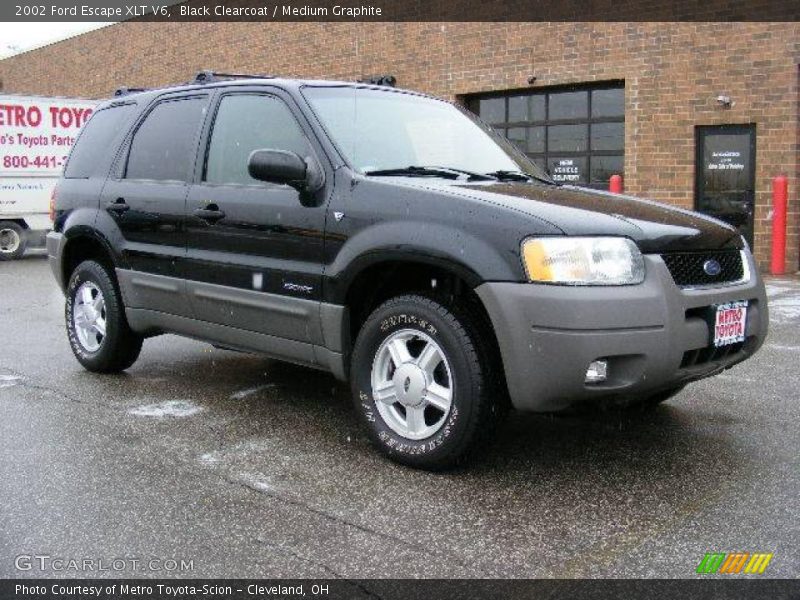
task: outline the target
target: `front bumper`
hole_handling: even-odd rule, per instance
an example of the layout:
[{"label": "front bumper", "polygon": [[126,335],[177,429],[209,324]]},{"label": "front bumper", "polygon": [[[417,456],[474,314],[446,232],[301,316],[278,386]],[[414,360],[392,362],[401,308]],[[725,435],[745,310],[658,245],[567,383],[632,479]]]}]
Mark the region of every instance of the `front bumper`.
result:
[{"label": "front bumper", "polygon": [[[476,290],[488,312],[498,339],[511,400],[516,409],[530,411],[558,411],[580,402],[612,398],[633,399],[684,383],[713,375],[749,357],[760,347],[768,331],[768,310],[764,286],[749,252],[745,252],[750,270],[750,281],[715,288],[683,289],[676,285],[659,255],[645,255],[646,279],[642,284],[632,286],[584,287],[498,282],[481,284]],[[735,300],[749,300],[745,344],[716,352],[710,351],[710,327],[704,316],[706,307]],[[585,373],[590,362],[602,358],[609,361],[608,379],[601,383],[585,384]]]}]

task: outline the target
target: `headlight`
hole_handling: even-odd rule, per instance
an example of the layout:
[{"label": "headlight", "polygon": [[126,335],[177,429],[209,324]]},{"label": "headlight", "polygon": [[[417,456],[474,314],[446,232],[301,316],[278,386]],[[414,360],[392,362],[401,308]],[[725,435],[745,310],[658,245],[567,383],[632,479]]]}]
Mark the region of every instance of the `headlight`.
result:
[{"label": "headlight", "polygon": [[638,248],[630,239],[618,237],[577,238],[572,237],[527,238],[522,244],[523,261],[529,281],[535,282],[574,285],[621,285],[642,283],[645,273],[644,261]]}]

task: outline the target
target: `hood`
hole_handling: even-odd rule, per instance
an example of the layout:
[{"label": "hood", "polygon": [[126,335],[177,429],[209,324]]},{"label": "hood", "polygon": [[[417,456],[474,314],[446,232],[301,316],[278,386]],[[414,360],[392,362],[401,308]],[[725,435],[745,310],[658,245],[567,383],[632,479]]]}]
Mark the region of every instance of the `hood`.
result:
[{"label": "hood", "polygon": [[[741,237],[735,229],[715,219],[690,211],[634,197],[570,186],[559,186],[522,182],[495,182],[462,184],[443,180],[442,185],[451,193],[471,197],[527,214],[552,224],[570,236],[604,235],[629,237],[635,241],[643,253],[660,253],[674,251],[705,250],[742,247]],[[424,182],[405,178],[403,184],[429,188],[439,185],[430,180]]]}]

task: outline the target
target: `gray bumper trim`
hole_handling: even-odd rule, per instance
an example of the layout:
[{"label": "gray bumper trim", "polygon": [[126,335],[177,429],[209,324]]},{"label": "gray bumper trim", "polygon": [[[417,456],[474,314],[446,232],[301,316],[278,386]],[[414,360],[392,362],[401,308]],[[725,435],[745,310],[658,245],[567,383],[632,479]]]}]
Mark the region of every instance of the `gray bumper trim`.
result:
[{"label": "gray bumper trim", "polygon": [[46,235],[46,246],[48,262],[55,278],[60,288],[64,291],[66,287],[67,282],[63,281],[63,277],[61,261],[65,239],[63,234],[51,231]]},{"label": "gray bumper trim", "polygon": [[[609,287],[576,287],[499,282],[483,284],[476,289],[490,316],[498,339],[512,403],[517,409],[533,411],[560,410],[578,402],[609,396],[642,396],[670,386],[712,375],[745,359],[759,348],[767,333],[768,316],[765,290],[751,257],[747,252],[751,279],[739,285],[687,290],[676,286],[661,258],[656,255],[645,255],[647,277],[641,285]],[[722,360],[681,369],[684,352],[709,346],[709,324],[690,310],[733,300],[750,301],[746,332],[748,339],[743,350]],[[601,384],[584,384],[584,377],[588,363],[599,358],[609,359],[609,379]]]}]

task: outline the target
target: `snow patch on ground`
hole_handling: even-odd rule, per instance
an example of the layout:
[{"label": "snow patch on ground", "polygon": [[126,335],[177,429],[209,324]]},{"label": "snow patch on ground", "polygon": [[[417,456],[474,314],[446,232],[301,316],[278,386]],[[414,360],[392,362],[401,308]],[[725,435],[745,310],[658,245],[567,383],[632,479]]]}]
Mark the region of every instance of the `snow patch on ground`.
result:
[{"label": "snow patch on ground", "polygon": [[275,490],[274,486],[271,484],[268,477],[260,476],[247,473],[240,473],[237,477],[237,481],[238,481],[247,487],[255,491],[263,493],[273,493]]},{"label": "snow patch on ground", "polygon": [[781,321],[800,319],[800,295],[773,299],[769,301],[769,309],[771,317]]},{"label": "snow patch on ground", "polygon": [[204,409],[189,401],[179,400],[172,400],[159,403],[140,406],[130,410],[129,413],[136,416],[159,418],[165,418],[169,417],[180,418],[192,416],[203,411]]},{"label": "snow patch on ground", "polygon": [[0,375],[0,389],[9,388],[17,385],[23,379],[18,376],[8,375]]},{"label": "snow patch on ground", "polygon": [[235,400],[241,400],[264,390],[269,389],[276,387],[276,384],[272,383],[254,387],[239,391],[231,395],[228,399]]},{"label": "snow patch on ground", "polygon": [[772,284],[766,284],[765,286],[767,294],[770,297],[785,293],[790,292],[797,288],[789,286],[784,285]]},{"label": "snow patch on ground", "polygon": [[220,458],[217,452],[211,452],[203,454],[199,457],[199,461],[203,464],[207,466],[211,466],[216,464],[220,462]]},{"label": "snow patch on ground", "polygon": [[785,351],[797,352],[800,351],[800,346],[785,345],[777,344],[768,344],[767,347],[773,349]]}]

